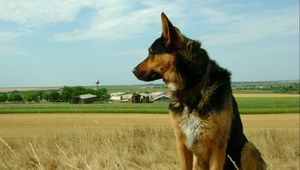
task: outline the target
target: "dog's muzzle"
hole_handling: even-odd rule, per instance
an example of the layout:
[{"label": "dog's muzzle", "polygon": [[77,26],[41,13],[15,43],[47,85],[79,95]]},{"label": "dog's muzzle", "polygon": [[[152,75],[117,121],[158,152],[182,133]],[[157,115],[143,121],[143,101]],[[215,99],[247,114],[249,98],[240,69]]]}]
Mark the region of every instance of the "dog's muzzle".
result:
[{"label": "dog's muzzle", "polygon": [[132,70],[132,71],[135,76],[140,80],[145,81],[153,81],[159,79],[163,78],[161,76],[161,75],[153,71],[152,71],[148,73],[144,71],[138,71],[137,67]]}]

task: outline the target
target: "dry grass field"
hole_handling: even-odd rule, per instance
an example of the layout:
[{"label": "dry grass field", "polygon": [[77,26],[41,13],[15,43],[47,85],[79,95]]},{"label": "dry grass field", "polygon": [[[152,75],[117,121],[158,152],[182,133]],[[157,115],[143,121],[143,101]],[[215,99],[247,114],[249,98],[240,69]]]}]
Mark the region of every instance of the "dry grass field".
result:
[{"label": "dry grass field", "polygon": [[[174,136],[171,129],[168,115],[138,114],[2,114],[0,117],[0,169],[122,169],[159,169],[163,170],[168,169],[178,169],[178,164]],[[274,114],[272,115],[242,115],[242,118],[247,136],[261,151],[270,169],[280,170],[287,169],[295,170],[299,169],[299,114]]]}]

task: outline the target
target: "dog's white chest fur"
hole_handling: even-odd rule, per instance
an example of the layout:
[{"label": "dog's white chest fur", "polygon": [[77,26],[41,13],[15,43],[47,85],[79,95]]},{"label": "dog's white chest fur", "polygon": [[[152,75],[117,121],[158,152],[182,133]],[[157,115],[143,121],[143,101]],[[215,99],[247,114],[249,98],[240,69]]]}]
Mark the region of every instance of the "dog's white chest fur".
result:
[{"label": "dog's white chest fur", "polygon": [[195,142],[198,140],[201,133],[202,127],[203,129],[203,124],[201,120],[192,115],[189,115],[189,116],[182,120],[180,124],[181,129],[184,134],[185,134],[186,138],[185,144],[187,148],[192,149]]}]

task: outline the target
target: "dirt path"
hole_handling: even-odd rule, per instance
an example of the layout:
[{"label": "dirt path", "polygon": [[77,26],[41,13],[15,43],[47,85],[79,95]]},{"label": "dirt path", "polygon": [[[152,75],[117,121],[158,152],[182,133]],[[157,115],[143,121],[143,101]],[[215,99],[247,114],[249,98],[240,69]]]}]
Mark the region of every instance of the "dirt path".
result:
[{"label": "dirt path", "polygon": [[[144,127],[171,127],[170,122],[169,115],[155,114],[0,114],[0,136],[6,136],[39,135],[40,133],[53,132],[62,132],[83,129],[116,129],[121,128]],[[255,128],[266,129],[272,128],[287,129],[287,128],[294,129],[299,129],[299,114],[269,114],[267,115],[243,115],[241,116],[245,129]]]}]

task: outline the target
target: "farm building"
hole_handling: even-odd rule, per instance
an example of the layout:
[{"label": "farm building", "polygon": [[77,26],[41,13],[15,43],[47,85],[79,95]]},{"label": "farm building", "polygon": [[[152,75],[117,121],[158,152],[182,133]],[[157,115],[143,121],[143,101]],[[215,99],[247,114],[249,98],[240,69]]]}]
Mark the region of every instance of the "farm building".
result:
[{"label": "farm building", "polygon": [[150,99],[149,94],[145,93],[139,93],[141,94],[136,94],[132,96],[132,103],[150,103]]},{"label": "farm building", "polygon": [[110,96],[110,101],[115,101],[126,102],[131,101],[132,96],[134,95],[130,94],[127,94],[122,92],[119,92],[115,93],[111,93]]},{"label": "farm building", "polygon": [[170,100],[170,96],[168,96],[163,94],[158,96],[157,96],[154,98],[152,98],[153,103],[154,102],[158,102],[169,101]]},{"label": "farm building", "polygon": [[126,94],[121,96],[121,101],[124,102],[128,102],[132,100],[132,98],[133,94]]},{"label": "farm building", "polygon": [[161,101],[169,101],[170,97],[163,92],[157,91],[159,92],[154,92],[149,94],[147,93],[142,93],[134,94],[119,92],[115,93],[111,93],[110,96],[110,101],[117,102],[124,102],[141,103],[147,103]]},{"label": "farm building", "polygon": [[153,92],[149,94],[150,100],[153,101],[153,99],[157,98],[165,94],[163,93],[165,92],[156,91],[158,92]]},{"label": "farm building", "polygon": [[93,103],[97,101],[97,97],[96,95],[88,94],[83,94],[85,95],[81,95],[73,97],[71,101],[71,104],[86,104]]},{"label": "farm building", "polygon": [[110,100],[113,101],[121,101],[122,99],[122,95],[126,94],[122,92],[117,92],[115,93],[111,93],[110,96]]}]

